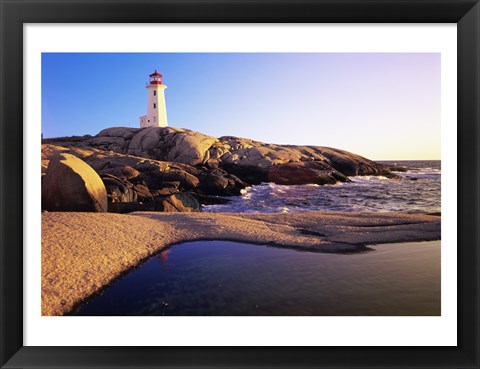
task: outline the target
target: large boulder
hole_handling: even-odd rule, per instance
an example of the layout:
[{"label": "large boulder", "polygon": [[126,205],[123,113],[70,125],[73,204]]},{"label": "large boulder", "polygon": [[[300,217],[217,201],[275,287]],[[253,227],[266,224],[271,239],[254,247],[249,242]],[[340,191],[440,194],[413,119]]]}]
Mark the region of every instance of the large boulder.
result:
[{"label": "large boulder", "polygon": [[169,161],[184,163],[192,166],[201,164],[210,158],[207,156],[209,148],[218,140],[216,138],[193,131],[187,131],[176,134],[172,139],[171,149],[167,157]]},{"label": "large boulder", "polygon": [[149,127],[141,130],[137,133],[133,137],[129,143],[128,148],[128,153],[130,154],[147,157],[154,157],[155,151],[158,146],[162,136],[162,130],[157,127]]},{"label": "large boulder", "polygon": [[159,211],[170,212],[197,212],[201,211],[201,206],[197,198],[193,193],[188,192],[184,192],[171,195],[165,198],[159,199],[155,209]]},{"label": "large boulder", "polygon": [[200,182],[198,188],[201,193],[207,195],[217,195],[224,196],[239,195],[241,194],[241,190],[248,186],[247,184],[234,175],[229,173],[222,169],[216,168],[217,169],[206,170],[199,175]]},{"label": "large boulder", "polygon": [[60,153],[64,152],[68,152],[68,149],[64,147],[53,145],[46,144],[42,144],[41,151],[41,160],[42,164],[41,169],[42,174],[46,174],[47,169],[51,158]]},{"label": "large boulder", "polygon": [[47,170],[42,182],[42,209],[49,211],[68,211],[91,212],[103,212],[108,210],[107,192],[104,184],[99,176],[90,166],[80,159],[73,155],[65,153],[61,153],[54,156],[49,162]]},{"label": "large boulder", "polygon": [[199,180],[196,176],[191,174],[188,172],[174,166],[165,169],[157,166],[153,166],[143,172],[138,178],[146,184],[151,191],[161,189],[165,187],[170,187],[170,183],[178,181],[180,190],[193,190],[198,186]]},{"label": "large boulder", "polygon": [[384,166],[361,156],[347,151],[333,148],[323,147],[314,147],[315,151],[323,157],[325,157],[329,165],[337,171],[347,176],[374,175],[389,175],[390,171]]},{"label": "large boulder", "polygon": [[105,186],[109,203],[122,202],[138,202],[137,194],[134,188],[133,184],[116,177],[112,175],[102,175],[101,178]]},{"label": "large boulder", "polygon": [[107,175],[111,175],[117,177],[122,180],[129,180],[138,177],[141,173],[135,169],[128,165],[116,164],[112,165],[110,162],[109,165],[104,165],[100,171],[99,169],[99,174]]},{"label": "large boulder", "polygon": [[337,182],[344,182],[349,181],[347,177],[336,171],[326,164],[319,162],[312,161],[308,162],[295,162],[278,165],[269,168],[268,173],[268,182],[272,182],[277,184],[286,185],[319,184],[317,185],[334,184]]}]

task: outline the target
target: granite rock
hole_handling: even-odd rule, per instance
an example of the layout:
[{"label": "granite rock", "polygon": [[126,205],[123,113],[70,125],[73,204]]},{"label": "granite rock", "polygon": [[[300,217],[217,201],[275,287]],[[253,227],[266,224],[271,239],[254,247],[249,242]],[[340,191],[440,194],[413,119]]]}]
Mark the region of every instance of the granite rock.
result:
[{"label": "granite rock", "polygon": [[76,156],[65,153],[55,154],[49,162],[48,167],[42,181],[42,209],[49,211],[66,211],[103,212],[108,210],[106,189],[99,175],[87,164]]}]

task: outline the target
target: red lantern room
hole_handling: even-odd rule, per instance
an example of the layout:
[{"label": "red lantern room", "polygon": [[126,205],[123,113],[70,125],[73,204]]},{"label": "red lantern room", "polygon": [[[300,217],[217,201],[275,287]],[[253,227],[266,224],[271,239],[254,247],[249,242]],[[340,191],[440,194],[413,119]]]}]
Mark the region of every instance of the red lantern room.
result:
[{"label": "red lantern room", "polygon": [[159,71],[155,70],[155,72],[149,75],[150,79],[150,84],[153,85],[158,84],[162,84],[162,81],[163,75],[157,72]]}]

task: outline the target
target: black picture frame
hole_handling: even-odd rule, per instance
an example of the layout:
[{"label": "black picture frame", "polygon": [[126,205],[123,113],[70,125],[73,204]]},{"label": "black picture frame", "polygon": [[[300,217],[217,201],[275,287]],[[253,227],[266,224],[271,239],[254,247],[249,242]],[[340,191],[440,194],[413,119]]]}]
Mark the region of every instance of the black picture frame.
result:
[{"label": "black picture frame", "polygon": [[[0,283],[0,366],[4,368],[340,368],[479,368],[479,204],[480,42],[480,6],[477,0],[312,0],[232,1],[222,0],[112,1],[0,0],[1,29],[0,220]],[[362,347],[360,342],[358,347],[39,347],[23,346],[23,234],[29,230],[23,229],[23,110],[29,108],[23,106],[23,24],[28,23],[146,23],[176,22],[191,23],[457,23],[458,35],[458,287],[458,345],[454,347]]]}]

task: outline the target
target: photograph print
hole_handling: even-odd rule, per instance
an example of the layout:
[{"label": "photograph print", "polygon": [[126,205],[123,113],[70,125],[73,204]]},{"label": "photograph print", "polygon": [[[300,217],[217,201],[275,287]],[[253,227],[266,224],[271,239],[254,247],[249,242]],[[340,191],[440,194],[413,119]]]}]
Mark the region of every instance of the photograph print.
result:
[{"label": "photograph print", "polygon": [[441,246],[441,165],[440,130],[441,104],[441,53],[42,53],[41,66],[42,133],[41,140],[41,313],[45,316],[441,316],[440,250]]}]

